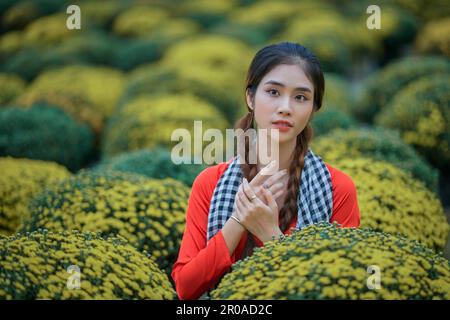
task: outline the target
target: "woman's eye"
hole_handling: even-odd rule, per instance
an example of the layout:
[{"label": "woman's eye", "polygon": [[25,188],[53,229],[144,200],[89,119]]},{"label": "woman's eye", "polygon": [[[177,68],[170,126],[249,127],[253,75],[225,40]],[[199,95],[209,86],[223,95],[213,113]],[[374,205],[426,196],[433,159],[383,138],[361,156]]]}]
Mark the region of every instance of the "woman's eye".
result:
[{"label": "woman's eye", "polygon": [[[298,99],[301,103],[302,102],[307,100],[306,96],[302,95],[298,95],[297,97],[296,95],[297,101]],[[277,95],[278,93],[279,92],[275,89],[270,89],[266,91],[271,95]]]}]

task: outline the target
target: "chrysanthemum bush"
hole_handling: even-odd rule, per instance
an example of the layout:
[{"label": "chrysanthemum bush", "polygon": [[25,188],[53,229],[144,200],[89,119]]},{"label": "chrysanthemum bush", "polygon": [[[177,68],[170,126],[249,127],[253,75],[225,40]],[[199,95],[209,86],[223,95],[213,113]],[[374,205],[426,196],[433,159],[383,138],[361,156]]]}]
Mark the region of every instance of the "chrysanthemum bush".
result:
[{"label": "chrysanthemum bush", "polygon": [[344,18],[339,14],[331,11],[318,11],[321,13],[312,13],[307,16],[303,15],[301,20],[297,17],[293,18],[287,25],[285,29],[272,40],[276,42],[286,40],[300,43],[312,51],[320,60],[321,65],[326,72],[332,72],[343,73],[350,64],[351,54],[351,42],[355,38],[350,36],[351,28]]},{"label": "chrysanthemum bush", "polygon": [[155,28],[170,17],[170,12],[163,8],[153,6],[137,5],[127,9],[118,15],[113,24],[113,30],[116,34],[127,37],[141,37],[153,32]]},{"label": "chrysanthemum bush", "polygon": [[[31,2],[26,1],[24,2],[19,2],[12,0],[3,0],[0,5],[0,11],[4,14],[6,19],[7,13],[17,17],[18,19],[27,21],[31,21],[43,15],[48,15],[56,12],[66,10],[65,2],[58,2],[42,0],[38,0]],[[14,28],[19,28],[19,26],[15,25],[14,26],[5,24],[6,27]]]},{"label": "chrysanthemum bush", "polygon": [[5,58],[0,65],[0,69],[6,72],[19,74],[24,79],[31,80],[43,70],[47,68],[56,67],[64,65],[81,63],[83,59],[74,55],[63,55],[58,53],[57,48],[63,41],[69,41],[71,37],[80,35],[87,28],[73,32],[65,27],[67,16],[61,12],[50,15],[44,16],[30,22],[23,31],[16,31],[10,32],[6,38],[1,37],[0,52],[0,56],[4,56]]},{"label": "chrysanthemum bush", "polygon": [[[75,35],[64,40],[59,44],[50,48],[57,54],[64,56],[75,56],[79,58],[80,63],[91,64],[102,64],[100,65],[110,64],[115,53],[120,48],[118,39],[112,35],[102,30],[93,29],[83,33]],[[83,6],[83,14],[85,9]]]},{"label": "chrysanthemum bush", "polygon": [[405,142],[411,145],[432,164],[436,167],[442,169],[450,169],[450,71],[446,74],[431,75],[415,81],[407,86],[398,93],[390,104],[374,119],[378,125],[399,130],[402,138]]},{"label": "chrysanthemum bush", "polygon": [[421,22],[426,22],[445,17],[449,15],[450,11],[448,7],[448,2],[445,0],[435,0],[432,5],[426,0],[420,0],[412,2],[407,0],[395,0],[389,2],[394,3],[403,9],[408,11],[412,13],[419,18]]},{"label": "chrysanthemum bush", "polygon": [[247,25],[244,27],[236,23],[231,23],[226,20],[221,23],[215,24],[211,29],[212,33],[229,37],[239,40],[251,46],[255,47],[259,47],[265,44],[269,37],[265,34],[264,30],[262,30],[256,26],[251,26]]},{"label": "chrysanthemum bush", "polygon": [[421,77],[429,75],[436,75],[450,72],[450,61],[442,57],[434,56],[425,56],[421,57],[411,57],[401,58],[390,63],[382,69],[371,75],[365,82],[365,86],[357,108],[355,108],[355,115],[360,119],[368,122],[372,122],[374,117],[386,107],[402,88]]},{"label": "chrysanthemum bush", "polygon": [[64,39],[74,35],[74,33],[66,27],[66,22],[67,16],[63,13],[55,13],[55,14],[44,16],[28,24],[23,32],[23,36],[22,40],[24,46],[39,46],[54,45],[60,42]]},{"label": "chrysanthemum bush", "polygon": [[186,38],[192,36],[201,32],[201,26],[193,20],[185,18],[173,18],[163,21],[151,34],[146,34],[144,39],[153,40],[157,40],[161,43],[163,48],[166,49],[166,47],[178,41],[184,40]]},{"label": "chrysanthemum bush", "polygon": [[416,47],[418,51],[423,53],[442,54],[450,58],[450,18],[447,17],[443,19],[431,21],[427,24],[419,34],[416,39]]},{"label": "chrysanthemum bush", "polygon": [[[135,97],[143,94],[162,95],[182,93],[188,93],[193,94],[207,101],[217,108],[229,122],[233,122],[239,115],[245,111],[243,107],[243,89],[240,87],[242,95],[237,95],[238,89],[233,86],[236,82],[224,84],[222,75],[214,69],[198,68],[195,72],[182,74],[174,67],[169,67],[156,62],[152,64],[143,65],[135,69],[130,73],[129,80],[123,94],[120,99],[119,104],[119,108]],[[230,84],[234,88],[231,93]]]},{"label": "chrysanthemum bush", "polygon": [[166,45],[164,44],[165,40],[153,39],[123,39],[118,44],[112,60],[112,65],[116,68],[127,71],[132,69],[135,67],[144,63],[148,63],[159,60],[162,56]]},{"label": "chrysanthemum bush", "polygon": [[230,25],[235,25],[243,29],[250,28],[254,28],[260,30],[265,39],[267,39],[283,29],[287,21],[297,14],[295,2],[287,1],[280,1],[267,0],[263,1],[258,1],[246,6],[237,7],[229,13],[227,19]]},{"label": "chrysanthemum bush", "polygon": [[334,107],[347,114],[351,115],[353,111],[354,105],[352,94],[349,88],[351,84],[342,77],[337,74],[331,73],[325,73],[324,76],[326,85],[326,89],[324,93],[323,102],[322,108],[326,110],[330,107]]},{"label": "chrysanthemum bush", "polygon": [[65,180],[35,197],[30,203],[31,218],[23,222],[19,230],[22,233],[43,228],[55,231],[73,230],[99,232],[103,235],[112,234],[119,234],[140,250],[147,250],[162,269],[167,270],[175,261],[184,229],[185,213],[189,192],[189,188],[177,181],[169,178],[164,180],[148,179],[142,176],[128,173],[114,172],[98,172],[82,171],[77,175]]},{"label": "chrysanthemum bush", "polygon": [[16,75],[4,73],[0,73],[0,106],[7,104],[10,102],[24,91],[26,85],[25,81]]},{"label": "chrysanthemum bush", "polygon": [[171,68],[165,67],[158,63],[152,63],[150,64],[144,64],[133,69],[128,75],[126,85],[118,103],[118,108],[121,109],[127,102],[140,95],[148,94],[152,94],[166,95],[172,93],[179,93],[182,91],[179,89],[180,83],[178,80],[176,71]]},{"label": "chrysanthemum bush", "polygon": [[358,28],[358,36],[364,36],[367,40],[360,39],[362,42],[369,41],[378,43],[379,48],[375,48],[377,49],[378,58],[382,58],[382,56],[389,57],[392,53],[391,51],[411,42],[416,34],[419,25],[416,17],[407,10],[403,10],[388,1],[384,1],[384,3],[378,3],[381,9],[383,15],[381,28],[376,30],[378,32],[373,32],[374,30],[366,28],[362,28],[359,26],[366,26],[368,20],[367,9],[372,3],[369,1],[358,1],[346,3],[352,8],[349,13],[350,18],[353,14],[357,14],[357,18],[354,19],[355,24]]},{"label": "chrysanthemum bush", "polygon": [[99,234],[87,232],[83,233],[76,231],[55,233],[44,230],[40,230],[25,234],[17,234],[13,236],[0,238],[0,258],[2,265],[0,272],[0,299],[132,299],[175,299],[175,292],[167,277],[152,260],[147,257],[145,252],[139,252],[122,237],[112,237],[102,238]]},{"label": "chrysanthemum bush", "polygon": [[219,0],[215,1],[201,0],[194,0],[192,1],[181,2],[173,6],[172,10],[179,16],[182,16],[193,21],[194,21],[204,27],[209,28],[214,25],[224,20],[228,12],[234,8],[239,2],[235,0]]},{"label": "chrysanthemum bush", "polygon": [[88,124],[94,132],[97,137],[99,137],[104,125],[104,115],[94,107],[92,103],[82,96],[67,92],[55,91],[49,91],[43,92],[38,91],[22,96],[14,101],[14,105],[21,106],[31,106],[37,104],[47,104],[63,110],[74,119],[80,122]]},{"label": "chrysanthemum bush", "polygon": [[[236,39],[229,37],[214,35],[201,35],[192,37],[174,44],[168,48],[161,62],[162,65],[175,71],[177,75],[183,79],[187,85],[192,82],[191,88],[195,86],[205,86],[205,91],[211,91],[210,96],[215,91],[219,91],[221,96],[227,96],[223,93],[225,89],[228,96],[235,97],[236,101],[242,101],[244,95],[245,79],[246,72],[252,57],[252,50],[247,45]],[[223,111],[228,120],[235,119],[237,108],[231,108]]]},{"label": "chrysanthemum bush", "polygon": [[410,146],[403,141],[398,132],[390,129],[375,127],[362,127],[346,130],[332,130],[327,134],[316,139],[312,143],[314,150],[326,161],[334,162],[342,158],[357,158],[361,156],[388,162],[403,170],[409,172],[417,179],[425,183],[430,190],[438,194],[438,184],[439,172],[435,169]]},{"label": "chrysanthemum bush", "polygon": [[22,42],[20,41],[22,40],[21,33],[18,31],[12,31],[2,35],[0,38],[0,58],[4,61],[6,61],[12,57],[20,50]]},{"label": "chrysanthemum bush", "polygon": [[311,123],[312,127],[314,131],[314,136],[319,136],[324,135],[338,128],[343,129],[349,129],[357,126],[356,120],[350,115],[346,113],[340,109],[332,106],[327,106],[315,113]]},{"label": "chrysanthemum bush", "polygon": [[94,135],[90,127],[86,124],[77,122],[61,109],[48,105],[40,104],[29,108],[15,107],[4,107],[0,108],[0,156],[9,156],[27,158],[38,160],[42,160],[53,161],[63,165],[72,171],[76,171],[88,163],[92,157],[94,142]]},{"label": "chrysanthemum bush", "polygon": [[172,160],[170,151],[164,148],[159,147],[154,149],[143,149],[120,154],[108,160],[102,161],[95,168],[95,170],[110,170],[140,174],[150,178],[163,179],[169,177],[182,182],[188,186],[191,186],[197,175],[205,168],[205,164],[175,164]]},{"label": "chrysanthemum bush", "polygon": [[97,3],[86,0],[78,2],[83,14],[86,18],[93,26],[97,26],[103,28],[108,28],[113,22],[117,16],[131,5],[131,3],[122,1],[108,0],[102,1],[101,6]]},{"label": "chrysanthemum bush", "polygon": [[2,22],[3,28],[7,30],[18,29],[22,29],[28,24],[39,17],[42,14],[37,4],[32,2],[19,2],[16,4],[14,4],[9,7],[6,3],[7,10],[3,11],[0,7],[0,11],[2,11]]},{"label": "chrysanthemum bush", "polygon": [[15,233],[22,219],[29,217],[28,204],[30,200],[39,193],[47,186],[54,184],[70,176],[70,172],[62,166],[55,163],[36,160],[11,158],[12,157],[2,157],[0,160],[0,168],[2,173],[0,175],[0,234],[8,235]]},{"label": "chrysanthemum bush", "polygon": [[449,225],[445,216],[442,204],[436,194],[428,190],[423,183],[413,178],[411,174],[400,169],[389,163],[366,158],[343,158],[329,163],[351,177],[357,189],[357,198],[361,216],[361,227],[369,227],[379,231],[391,233],[399,233],[411,239],[420,241],[425,245],[438,251],[442,251],[447,241],[449,230]]},{"label": "chrysanthemum bush", "polygon": [[54,69],[49,70],[42,73],[26,88],[23,99],[27,99],[28,95],[36,95],[37,92],[44,94],[50,91],[66,92],[74,95],[78,95],[93,103],[94,107],[104,116],[107,117],[111,115],[115,109],[116,104],[122,92],[125,82],[124,75],[119,71],[110,68],[97,66],[81,66],[77,65]]},{"label": "chrysanthemum bush", "polygon": [[[125,105],[110,119],[104,136],[103,145],[103,156],[107,158],[120,153],[144,148],[165,147],[170,149],[179,143],[179,141],[171,141],[172,133],[177,129],[184,129],[189,131],[191,136],[191,146],[195,146],[192,142],[194,138],[194,121],[202,121],[202,126],[203,132],[210,128],[224,131],[228,124],[223,118],[222,114],[213,106],[207,102],[197,97],[190,94],[175,94],[163,96],[153,96],[149,95],[139,96],[129,102]],[[185,136],[185,141],[189,138]]]},{"label": "chrysanthemum bush", "polygon": [[[405,238],[384,233],[376,232],[370,229],[341,228],[326,223],[305,227],[302,231],[294,230],[292,235],[282,240],[277,239],[267,242],[264,246],[255,250],[252,256],[238,262],[232,267],[232,271],[224,276],[211,294],[212,299],[385,299],[450,299],[450,270],[448,260],[416,242]],[[370,278],[373,272],[368,271],[370,265],[379,268],[380,288],[369,287],[375,284]]]},{"label": "chrysanthemum bush", "polygon": [[59,49],[52,46],[48,48],[38,48],[36,47],[24,48],[9,58],[5,59],[4,63],[0,65],[0,70],[3,72],[16,74],[28,81],[32,81],[34,79],[41,73],[49,69],[60,68],[69,65],[74,65],[86,63],[82,55],[68,54],[62,54],[57,50]]},{"label": "chrysanthemum bush", "polygon": [[[320,2],[306,2],[295,6],[298,13],[288,22],[287,27],[273,38],[273,41],[281,41],[285,40],[298,42],[310,49],[317,55],[325,71],[332,72],[343,73],[348,72],[349,67],[369,58],[376,58],[380,56],[382,52],[382,42],[385,37],[396,31],[397,25],[392,23],[392,28],[387,29],[388,22],[382,31],[378,32],[377,35],[366,28],[361,28],[361,25],[366,25],[367,15],[361,20],[360,13],[362,10],[364,13],[367,6],[360,5],[357,16],[353,13],[345,15],[341,14],[345,5],[340,5],[339,9],[329,3],[325,6]],[[395,18],[401,17],[398,14]],[[352,64],[352,61],[357,62]]]}]

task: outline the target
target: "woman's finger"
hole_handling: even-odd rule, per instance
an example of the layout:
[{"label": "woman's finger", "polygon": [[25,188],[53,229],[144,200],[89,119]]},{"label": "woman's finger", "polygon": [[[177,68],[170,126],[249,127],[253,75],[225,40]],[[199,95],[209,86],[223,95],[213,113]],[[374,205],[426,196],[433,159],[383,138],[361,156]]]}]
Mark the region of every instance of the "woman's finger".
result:
[{"label": "woman's finger", "polygon": [[249,201],[252,202],[257,196],[253,189],[250,185],[247,179],[245,177],[243,180],[243,190]]},{"label": "woman's finger", "polygon": [[276,200],[277,199],[281,196],[283,195],[283,190],[281,190],[279,191],[274,194],[273,193],[273,198]]},{"label": "woman's finger", "polygon": [[245,207],[244,209],[243,205],[239,199],[236,199],[236,205],[238,218],[241,218],[241,214],[245,211]]},{"label": "woman's finger", "polygon": [[264,185],[271,186],[278,182],[281,179],[287,174],[287,170],[286,169],[282,169],[284,170],[279,171],[272,176],[271,176],[262,184]]},{"label": "woman's finger", "polygon": [[283,190],[284,184],[283,182],[278,182],[276,183],[275,183],[268,188],[268,189],[272,194],[273,195],[277,193],[278,191]]},{"label": "woman's finger", "polygon": [[278,207],[274,198],[272,194],[268,190],[264,189],[263,188],[263,192],[269,206],[273,213],[277,213],[278,211]]},{"label": "woman's finger", "polygon": [[252,182],[253,186],[257,186],[262,184],[272,173],[274,169],[278,167],[276,164],[276,160],[272,161],[269,164],[262,168],[252,180]]},{"label": "woman's finger", "polygon": [[248,200],[246,196],[242,194],[244,193],[242,192],[238,192],[236,199],[236,202],[240,204],[243,208],[244,209],[248,209],[247,206],[247,202]]}]

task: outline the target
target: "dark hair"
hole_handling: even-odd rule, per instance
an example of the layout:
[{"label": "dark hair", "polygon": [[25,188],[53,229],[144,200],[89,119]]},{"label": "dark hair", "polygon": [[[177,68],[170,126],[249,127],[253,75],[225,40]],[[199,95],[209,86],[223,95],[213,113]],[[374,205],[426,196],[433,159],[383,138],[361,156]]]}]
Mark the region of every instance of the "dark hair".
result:
[{"label": "dark hair", "polygon": [[[319,62],[317,58],[313,53],[303,46],[299,44],[290,42],[283,42],[267,46],[258,51],[252,61],[247,74],[246,87],[245,95],[248,92],[253,101],[259,84],[264,76],[275,67],[281,64],[292,65],[298,65],[302,68],[309,80],[313,83],[314,87],[313,111],[315,112],[321,108],[325,84],[323,73]],[[292,220],[297,214],[297,200],[301,175],[304,164],[304,158],[308,150],[309,144],[313,136],[313,131],[309,123],[308,123],[303,131],[298,135],[295,149],[292,155],[292,161],[288,172],[289,176],[286,201],[279,214],[282,232],[285,232]],[[241,164],[242,171],[247,180],[250,181],[257,175],[257,164],[249,164],[249,141],[245,139],[245,162]],[[254,110],[248,107],[248,113],[236,122],[235,129],[241,129],[246,131],[253,126],[254,114]],[[251,233],[247,232],[247,241],[243,256],[244,257],[251,255],[255,244]]]}]

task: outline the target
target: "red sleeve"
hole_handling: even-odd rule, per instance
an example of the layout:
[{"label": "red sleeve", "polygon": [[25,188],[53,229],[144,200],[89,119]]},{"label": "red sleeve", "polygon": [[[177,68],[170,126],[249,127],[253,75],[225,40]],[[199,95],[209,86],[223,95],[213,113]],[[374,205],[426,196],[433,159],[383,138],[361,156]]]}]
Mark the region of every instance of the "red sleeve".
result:
[{"label": "red sleeve", "polygon": [[331,174],[332,178],[333,200],[333,206],[332,215],[330,222],[336,221],[343,227],[360,227],[360,213],[358,205],[356,188],[351,178],[344,173],[326,164]]},{"label": "red sleeve", "polygon": [[232,262],[230,255],[221,231],[220,231],[206,243],[206,230],[210,203],[213,192],[221,173],[224,169],[223,163],[215,166],[207,168],[198,175],[193,184],[188,204],[185,230],[183,236],[177,261],[174,265],[171,274],[174,281],[177,293],[180,299],[198,299],[201,295],[214,286],[219,279],[230,269]]}]

